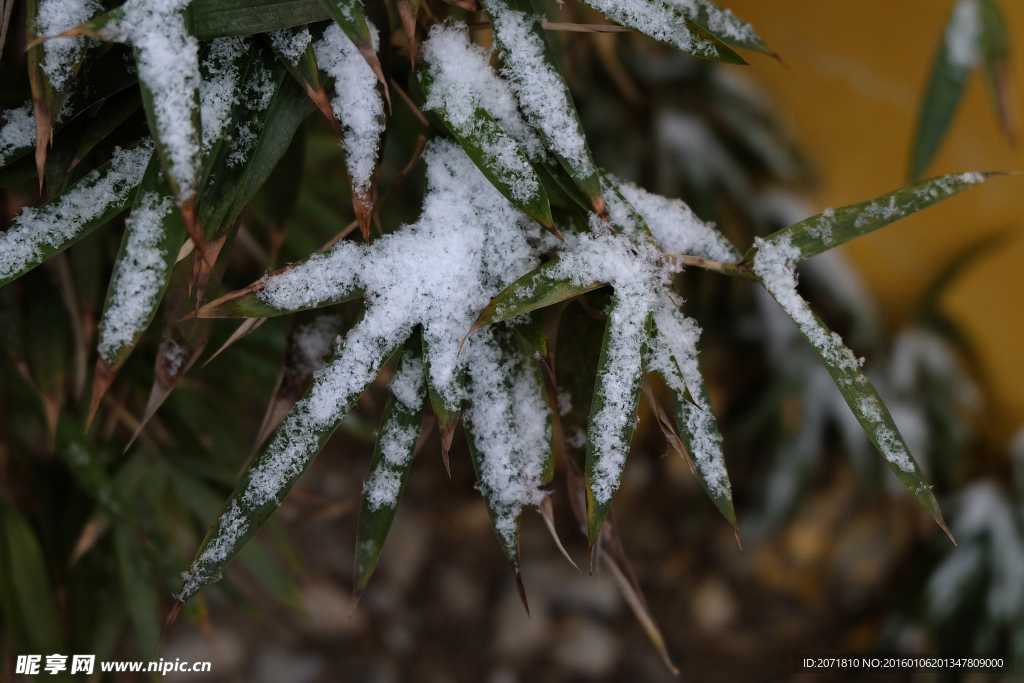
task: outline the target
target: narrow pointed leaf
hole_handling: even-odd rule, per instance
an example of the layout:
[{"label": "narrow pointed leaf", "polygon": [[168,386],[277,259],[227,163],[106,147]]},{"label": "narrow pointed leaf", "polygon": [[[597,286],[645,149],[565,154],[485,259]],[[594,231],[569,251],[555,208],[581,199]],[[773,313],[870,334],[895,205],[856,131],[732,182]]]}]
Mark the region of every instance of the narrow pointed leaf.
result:
[{"label": "narrow pointed leaf", "polygon": [[634,303],[625,301],[616,296],[612,297],[602,344],[587,433],[587,449],[584,473],[586,483],[588,536],[591,547],[597,542],[605,519],[610,509],[613,495],[618,488],[636,421],[636,414],[641,390],[644,358],[651,326],[650,314],[632,310]]},{"label": "narrow pointed leaf", "polygon": [[558,390],[560,419],[563,441],[569,458],[582,464],[586,443],[586,432],[590,416],[605,326],[605,319],[598,320],[585,310],[581,303],[569,303],[561,318],[557,338],[556,361],[556,385]]},{"label": "narrow pointed leaf", "polygon": [[261,543],[255,541],[245,545],[238,553],[238,561],[263,592],[267,593],[285,605],[300,610],[302,606],[302,593],[296,581],[280,563]]},{"label": "narrow pointed leaf", "polygon": [[692,20],[688,18],[678,9],[664,0],[641,0],[628,4],[615,2],[611,0],[588,0],[585,4],[602,13],[609,19],[700,58],[734,64],[746,64],[745,60],[721,40]]},{"label": "narrow pointed leaf", "polygon": [[204,539],[190,568],[184,575],[183,587],[177,601],[184,603],[204,586],[219,576],[225,566],[270,516],[340,424],[345,415],[385,361],[396,349],[378,346],[367,352],[372,353],[368,366],[358,380],[352,378],[345,360],[346,349],[342,348],[289,414],[269,444],[232,494],[223,512]]},{"label": "narrow pointed leaf", "polygon": [[[432,110],[444,124],[488,180],[514,205],[546,228],[553,227],[550,205],[543,184],[526,156],[514,139],[500,127],[486,110],[478,106],[472,115],[470,125],[456,126],[444,107]],[[417,73],[418,81],[425,94],[429,97],[433,80],[428,71],[422,70]]]},{"label": "narrow pointed leaf", "polygon": [[131,204],[153,148],[152,143],[147,141],[130,149],[117,151],[113,159],[95,170],[37,209],[26,209],[15,220],[11,228],[0,234],[0,287],[22,275],[52,256],[59,253],[124,211]]},{"label": "narrow pointed leaf", "polygon": [[[786,244],[799,250],[796,260],[804,260],[839,246],[959,194],[976,186],[997,173],[972,173],[947,175],[919,182],[864,202],[833,209],[799,222],[770,235],[764,241],[772,245]],[[744,262],[751,262],[756,256],[756,245],[744,257]]]},{"label": "narrow pointed leaf", "polygon": [[124,602],[134,627],[137,646],[140,652],[150,653],[155,652],[161,631],[161,615],[159,599],[151,574],[150,564],[143,549],[129,529],[119,526],[115,533],[115,544],[118,563],[120,571]]},{"label": "narrow pointed leaf", "polygon": [[709,0],[695,0],[691,3],[678,3],[674,4],[687,18],[706,30],[712,35],[728,45],[766,54],[777,58],[774,52],[770,50],[761,37],[756,33],[751,25],[735,16],[731,10],[724,9]]},{"label": "narrow pointed leaf", "polygon": [[754,242],[757,250],[752,267],[767,290],[793,321],[819,357],[870,440],[884,457],[891,470],[920,504],[928,511],[943,530],[949,533],[932,490],[904,441],[891,415],[873,386],[861,370],[861,361],[843,343],[842,339],[822,322],[796,290],[795,264],[802,254],[799,247],[784,239],[770,243],[759,238]]},{"label": "narrow pointed leaf", "polygon": [[72,165],[76,165],[98,144],[138,110],[142,103],[141,97],[138,91],[133,89],[113,96],[103,104],[100,115],[95,116],[89,120],[88,125],[77,148]]},{"label": "narrow pointed leaf", "polygon": [[331,18],[320,0],[193,0],[192,9],[194,16],[196,37],[201,41],[219,37],[244,36],[303,25]]},{"label": "narrow pointed leaf", "polygon": [[330,16],[361,53],[384,88],[385,98],[390,102],[387,83],[378,57],[372,43],[370,32],[361,4],[356,0],[320,0]]},{"label": "narrow pointed leaf", "polygon": [[982,24],[981,43],[982,65],[991,103],[1003,132],[1011,143],[1016,140],[1017,132],[1016,110],[1009,61],[1009,35],[1004,15],[998,3],[994,0],[979,0],[979,8]]},{"label": "narrow pointed leaf", "polygon": [[364,487],[364,493],[358,521],[354,565],[353,593],[357,597],[363,592],[375,568],[404,490],[423,421],[426,399],[422,344],[419,333],[414,333],[406,343],[384,410],[381,427]]},{"label": "narrow pointed leaf", "polygon": [[153,154],[136,195],[112,274],[99,327],[98,358],[90,414],[94,413],[105,390],[153,320],[170,281],[178,251],[186,236],[186,228],[180,213],[175,209],[174,198],[158,157]]},{"label": "narrow pointed leaf", "polygon": [[275,30],[267,34],[274,51],[289,72],[303,87],[309,96],[324,115],[340,139],[342,132],[320,79],[316,57],[313,47],[312,36],[306,26]]},{"label": "narrow pointed leaf", "polygon": [[539,17],[534,12],[529,0],[486,0],[482,3],[489,17],[505,68],[518,99],[529,121],[542,135],[547,145],[597,213],[604,213],[604,200],[599,176],[586,140],[569,90],[555,62]]},{"label": "narrow pointed leaf", "polygon": [[[440,386],[431,373],[430,364],[429,334],[423,334],[423,345],[422,354],[430,404],[438,422],[438,426],[441,437],[442,457],[446,470],[450,476],[449,452],[461,413],[465,382],[465,372],[463,367],[456,371],[453,386],[447,387]],[[454,394],[458,398],[452,398],[450,394]]]}]

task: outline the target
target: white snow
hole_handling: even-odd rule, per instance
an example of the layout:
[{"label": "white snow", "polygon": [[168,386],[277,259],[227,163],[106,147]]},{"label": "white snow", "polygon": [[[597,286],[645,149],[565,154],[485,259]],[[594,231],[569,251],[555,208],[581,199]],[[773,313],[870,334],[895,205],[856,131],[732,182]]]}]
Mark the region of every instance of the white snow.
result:
[{"label": "white snow", "polygon": [[[332,110],[343,130],[344,138],[340,143],[346,154],[346,162],[355,195],[366,200],[370,189],[384,126],[384,100],[377,88],[377,77],[357,48],[335,23],[324,30],[323,36],[314,46],[319,69],[334,79],[334,95],[331,101]],[[373,45],[377,45],[377,31],[368,21]]]},{"label": "white snow", "polygon": [[202,148],[205,153],[216,142],[224,137],[234,107],[240,100],[240,90],[238,81],[240,74],[238,61],[244,54],[244,46],[237,37],[227,37],[213,39],[208,46],[201,65],[201,69],[204,76],[200,84],[200,95],[202,127]]},{"label": "white snow", "polygon": [[972,185],[983,183],[986,179],[983,173],[976,172],[969,172],[961,174],[946,175],[926,182],[925,186],[915,191],[915,197],[926,199],[936,199],[944,195],[948,195],[963,189],[961,185],[968,184]]},{"label": "white snow", "polygon": [[267,34],[276,53],[288,60],[293,66],[299,63],[312,39],[309,29],[305,28],[300,31],[292,29],[283,29],[272,31]]},{"label": "white snow", "polygon": [[731,10],[722,8],[707,0],[667,0],[668,4],[680,11],[684,16],[692,20],[696,20],[699,14],[703,11],[708,31],[720,38],[724,38],[739,43],[755,43],[760,42],[758,37],[752,26],[735,16]]},{"label": "white snow", "polygon": [[948,59],[953,66],[965,71],[974,67],[980,59],[981,53],[982,24],[978,0],[959,0],[953,10],[945,35],[944,43]]},{"label": "white snow", "polygon": [[160,247],[164,234],[163,220],[176,209],[174,203],[169,197],[150,192],[139,199],[126,222],[127,241],[125,253],[112,277],[110,297],[99,326],[100,335],[99,354],[106,360],[112,362],[119,351],[132,343],[144,329],[158,303],[157,299],[166,281],[166,251]]},{"label": "white snow", "polygon": [[3,114],[3,125],[0,129],[0,166],[5,165],[9,158],[24,150],[33,148],[35,144],[36,133],[33,102],[29,100],[20,107],[6,110]]},{"label": "white snow", "polygon": [[292,338],[288,361],[286,367],[292,377],[304,376],[310,377],[325,364],[332,354],[338,338],[340,316],[333,314],[321,314],[297,328]]},{"label": "white snow", "polygon": [[253,120],[253,115],[265,111],[270,104],[279,84],[273,71],[266,68],[259,59],[253,61],[250,71],[242,87],[242,97],[249,116],[231,133],[232,153],[228,156],[227,165],[233,168],[245,162],[254,148],[258,139],[256,127],[259,125]]},{"label": "white snow", "polygon": [[406,412],[413,412],[422,408],[425,395],[425,378],[423,361],[417,356],[407,352],[403,356],[400,369],[392,379],[390,386],[390,391]]},{"label": "white snow", "polygon": [[87,224],[112,208],[123,206],[129,199],[141,180],[153,148],[152,141],[148,141],[126,150],[115,148],[110,168],[104,174],[95,169],[54,200],[38,208],[26,207],[6,232],[0,233],[0,280],[5,280],[18,274],[43,257],[45,249],[58,249],[78,237]]},{"label": "white snow", "polygon": [[707,259],[727,263],[739,263],[743,258],[736,249],[715,227],[714,223],[701,221],[684,202],[678,199],[669,199],[649,192],[630,183],[614,179],[618,189],[643,218],[663,252],[670,254],[699,256]]},{"label": "white snow", "polygon": [[[36,33],[40,36],[56,36],[87,21],[102,10],[102,5],[95,0],[41,0],[37,6]],[[58,91],[62,90],[73,72],[75,65],[87,49],[87,38],[52,38],[43,43],[44,57],[42,69],[53,87]]]},{"label": "white snow", "polygon": [[192,115],[198,105],[193,95],[200,86],[199,42],[187,32],[184,12],[191,0],[127,0],[121,8],[124,14],[120,27],[125,37],[134,46],[140,79],[152,93],[157,136],[166,150],[171,175],[177,185],[179,203],[194,197],[201,149],[200,133],[193,124]]},{"label": "white snow", "polygon": [[[542,160],[545,155],[543,143],[519,112],[516,100],[507,83],[498,77],[489,64],[490,51],[469,41],[469,34],[464,24],[455,23],[450,25],[435,25],[423,45],[423,54],[432,82],[424,109],[443,115],[459,136],[478,140],[489,165],[501,174],[501,180],[510,187],[517,200],[526,201],[541,190],[533,168],[517,153],[521,150],[531,160]],[[501,133],[491,136],[486,136],[477,112],[481,107],[498,123]]]},{"label": "white snow", "polygon": [[714,58],[718,57],[718,50],[713,42],[699,37],[688,28],[680,10],[667,3],[657,2],[639,2],[632,0],[587,0],[587,4],[600,12],[613,21],[636,30],[658,40],[669,44],[681,50],[703,57]]},{"label": "white snow", "polygon": [[171,338],[164,353],[164,362],[171,376],[177,376],[183,365],[186,359],[186,350]]},{"label": "white snow", "polygon": [[491,18],[495,36],[500,46],[505,75],[509,77],[511,87],[523,109],[543,135],[552,150],[567,161],[576,175],[587,177],[596,171],[565,83],[558,71],[544,58],[545,46],[541,37],[538,17],[509,9],[502,0],[485,0],[484,6]]}]

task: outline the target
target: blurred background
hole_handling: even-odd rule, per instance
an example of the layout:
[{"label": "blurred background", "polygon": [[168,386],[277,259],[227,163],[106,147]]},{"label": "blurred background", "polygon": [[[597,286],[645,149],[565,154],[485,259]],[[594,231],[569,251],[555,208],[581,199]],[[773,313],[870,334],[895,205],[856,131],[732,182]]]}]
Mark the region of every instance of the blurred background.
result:
[{"label": "blurred background", "polygon": [[[625,553],[683,681],[1016,680],[1013,675],[793,673],[793,653],[1024,653],[1024,307],[1024,184],[1006,176],[801,265],[800,291],[860,357],[933,485],[958,544],[955,548],[884,466],[813,353],[774,302],[748,283],[689,270],[678,277],[686,309],[704,329],[700,349],[732,480],[744,552],[684,461],[668,447],[646,403],[613,510]],[[676,681],[607,570],[590,574],[585,538],[575,525],[559,470],[553,495],[556,527],[579,572],[563,558],[534,510],[523,515],[523,576],[532,612],[527,616],[477,490],[461,429],[456,435],[447,476],[435,432],[419,454],[375,576],[354,611],[350,603],[356,516],[391,370],[384,372],[258,537],[165,635],[160,657],[213,661],[212,674],[170,674],[166,680],[411,682]],[[705,64],[631,34],[554,34],[595,158],[606,169],[668,197],[680,197],[745,250],[755,238],[835,206],[859,202],[907,184],[908,161],[921,98],[953,2],[929,0],[730,0],[726,5],[754,26],[785,63],[755,54],[746,68]],[[87,439],[82,437],[77,338],[53,273],[41,268],[1,292],[6,319],[25,321],[20,341],[37,386],[28,386],[6,354],[0,377],[0,484],[21,516],[7,520],[8,550],[37,555],[73,649],[112,659],[147,658],[182,572],[249,455],[288,348],[290,320],[273,319],[203,366],[236,327],[219,320],[209,348],[126,455],[121,454],[142,412],[152,379],[156,339],[148,339],[128,362]],[[340,149],[318,114],[307,121],[274,178],[302,178],[291,219],[282,222],[266,192],[249,208],[225,281],[225,291],[245,286],[267,270],[307,255],[353,219]],[[927,174],[1024,169],[1024,152],[1002,137],[979,74],[974,74],[943,146]],[[157,546],[136,554],[62,457],[73,444],[92,449]],[[122,225],[90,236],[67,253],[86,335],[99,310]],[[386,188],[411,157],[419,129],[397,101],[380,178]],[[385,233],[415,219],[422,194],[422,166],[380,214]],[[1024,4],[1002,1],[1011,37],[1011,72],[1017,94],[1024,92]],[[24,102],[22,41],[13,38],[3,57],[4,106]],[[22,206],[39,202],[31,182],[4,188],[5,227]],[[548,9],[551,20],[596,23],[598,15],[569,0]],[[37,389],[63,405],[59,427],[51,434]],[[577,331],[587,312],[576,302],[563,312],[561,330]],[[5,626],[4,679],[13,679],[13,642]],[[409,62],[395,58],[395,79],[404,84]],[[14,532],[38,539],[15,546]],[[407,49],[398,30],[393,50]]]}]

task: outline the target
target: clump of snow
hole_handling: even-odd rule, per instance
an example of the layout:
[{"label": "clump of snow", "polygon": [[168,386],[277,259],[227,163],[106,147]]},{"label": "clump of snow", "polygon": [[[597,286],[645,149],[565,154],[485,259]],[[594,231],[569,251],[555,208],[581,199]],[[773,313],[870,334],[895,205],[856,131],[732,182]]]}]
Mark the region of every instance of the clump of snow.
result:
[{"label": "clump of snow", "polygon": [[680,9],[667,3],[657,2],[637,2],[629,0],[587,0],[587,4],[600,12],[613,21],[636,30],[644,34],[689,53],[708,58],[717,58],[719,54],[716,45],[710,40],[701,37],[690,30]]},{"label": "clump of snow", "polygon": [[6,232],[0,233],[0,280],[5,280],[19,274],[43,258],[45,249],[59,249],[79,237],[88,224],[113,208],[122,207],[128,202],[141,180],[153,149],[153,143],[148,140],[126,151],[116,147],[109,168],[104,172],[94,170],[52,201],[38,208],[25,208]]},{"label": "clump of snow", "polygon": [[[252,64],[250,71],[242,87],[243,104],[250,114],[257,114],[267,110],[279,84],[273,71],[266,68],[261,60],[255,59]],[[259,125],[251,115],[246,117],[235,129],[231,135],[232,153],[228,156],[227,165],[233,168],[245,162],[254,148],[258,138]]]},{"label": "clump of snow", "polygon": [[179,202],[191,199],[196,191],[197,171],[200,160],[201,144],[199,132],[193,124],[192,116],[198,105],[193,95],[200,86],[199,41],[187,31],[184,13],[191,0],[127,0],[121,8],[124,14],[119,28],[134,48],[140,79],[152,94],[157,136],[166,150],[171,176],[177,185]]},{"label": "clump of snow", "polygon": [[[343,129],[344,137],[340,144],[346,152],[346,163],[355,193],[361,198],[367,199],[377,159],[381,136],[384,130],[384,103],[382,95],[377,89],[377,77],[355,45],[333,22],[324,32],[323,36],[314,46],[319,68],[334,80],[335,94],[331,101],[332,111]],[[378,31],[368,22],[373,43],[376,49]]]},{"label": "clump of snow", "polygon": [[36,132],[33,103],[30,99],[20,107],[10,109],[4,112],[2,117],[4,122],[0,130],[0,165],[5,165],[9,159],[18,153],[35,146]]},{"label": "clump of snow", "polygon": [[400,369],[392,379],[390,387],[390,391],[405,410],[410,412],[421,409],[425,395],[425,382],[424,367],[421,358],[407,351],[403,357]]},{"label": "clump of snow", "polygon": [[186,359],[186,349],[180,345],[175,340],[170,339],[164,354],[163,361],[168,371],[171,376],[177,376],[183,365]]},{"label": "clump of snow", "polygon": [[311,255],[308,260],[280,273],[264,276],[265,287],[259,294],[259,298],[269,305],[282,310],[296,310],[316,307],[323,302],[348,297],[358,286],[358,276],[365,251],[352,241],[341,240],[328,252]]},{"label": "clump of snow", "polygon": [[283,29],[272,31],[267,34],[275,52],[290,62],[293,66],[299,63],[312,39],[308,28],[303,28],[300,32],[293,29]]},{"label": "clump of snow", "polygon": [[[525,201],[539,193],[540,187],[533,168],[519,154],[521,149],[530,160],[538,161],[544,158],[545,152],[541,141],[519,112],[516,100],[507,83],[498,77],[489,64],[490,51],[480,46],[471,44],[466,26],[460,23],[434,26],[423,46],[423,54],[432,83],[424,108],[444,117],[460,137],[472,138],[480,143],[489,166],[501,175],[502,182],[509,186],[515,199]],[[488,135],[477,112],[482,108],[493,118],[501,130],[497,135]]]},{"label": "clump of snow", "polygon": [[[37,6],[36,33],[40,36],[56,36],[87,21],[103,9],[101,3],[95,0],[41,0]],[[52,38],[43,43],[44,57],[42,69],[53,87],[58,91],[62,90],[74,71],[75,64],[80,60],[87,47],[87,38]]]},{"label": "clump of snow", "polygon": [[984,174],[977,172],[968,172],[961,174],[946,175],[926,182],[925,186],[915,192],[915,197],[926,199],[936,199],[944,195],[948,195],[963,189],[964,184],[973,185],[983,183],[986,179]]},{"label": "clump of snow", "polygon": [[169,197],[150,192],[139,199],[126,222],[127,241],[125,253],[112,277],[110,296],[99,327],[100,332],[99,355],[111,362],[119,351],[132,343],[145,327],[157,304],[157,299],[165,283],[166,267],[166,250],[161,248],[164,218],[175,210],[174,204]]},{"label": "clump of snow", "polygon": [[948,59],[953,66],[965,71],[974,67],[981,58],[981,49],[982,25],[978,0],[959,0],[953,10],[945,35],[944,43]]},{"label": "clump of snow", "polygon": [[479,459],[480,489],[495,514],[494,526],[508,547],[514,547],[519,517],[524,506],[540,504],[546,494],[541,489],[541,478],[551,446],[550,412],[542,391],[542,384],[527,359],[519,353],[502,352],[500,331],[489,327],[471,339],[466,351],[470,367],[464,418],[472,436]]},{"label": "clump of snow", "polygon": [[577,175],[585,177],[594,174],[595,168],[564,80],[554,67],[545,57],[545,46],[541,35],[539,17],[509,9],[503,0],[486,0],[483,4],[490,16],[496,39],[501,47],[501,57],[519,103],[542,134],[552,150],[566,160]]},{"label": "clump of snow", "polygon": [[239,60],[244,54],[245,45],[236,37],[225,37],[212,40],[208,46],[201,65],[203,78],[200,84],[200,94],[202,129],[202,148],[204,152],[209,150],[215,142],[223,138],[234,107],[239,102],[240,96],[238,80],[240,76]]},{"label": "clump of snow", "polygon": [[808,232],[819,239],[826,245],[831,245],[833,241],[832,231],[835,226],[835,212],[833,208],[827,207],[820,215],[808,228]]},{"label": "clump of snow", "polygon": [[615,179],[617,188],[643,218],[659,246],[665,253],[698,256],[715,261],[727,263],[739,263],[743,258],[733,245],[715,227],[714,223],[701,221],[684,202],[678,199],[669,199],[649,192],[630,183]]},{"label": "clump of snow", "polygon": [[298,327],[292,337],[286,371],[292,377],[301,376],[310,377],[326,363],[335,348],[341,317],[335,314],[320,314],[310,321],[306,322]]}]

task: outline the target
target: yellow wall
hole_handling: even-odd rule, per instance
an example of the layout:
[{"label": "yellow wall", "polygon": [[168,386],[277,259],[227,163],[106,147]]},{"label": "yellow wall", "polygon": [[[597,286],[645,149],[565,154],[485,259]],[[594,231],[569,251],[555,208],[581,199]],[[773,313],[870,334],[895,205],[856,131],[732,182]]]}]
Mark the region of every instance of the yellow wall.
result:
[{"label": "yellow wall", "polygon": [[[952,0],[723,0],[737,15],[752,23],[769,45],[783,56],[789,70],[768,59],[755,57],[753,75],[775,95],[796,136],[822,172],[822,189],[813,199],[821,209],[861,201],[906,184],[907,165],[918,105]],[[979,350],[993,404],[988,406],[999,440],[1005,439],[1024,422],[1024,176],[994,178],[979,188],[845,246],[880,301],[890,322],[900,321],[938,270],[967,245],[988,233],[1008,231],[1006,244],[975,263],[943,302],[946,309],[965,329]],[[974,74],[946,142],[926,175],[979,170],[1024,170],[1024,146],[1010,147],[999,131],[980,74]],[[1024,96],[1024,4],[1018,0],[999,0],[1009,23],[1013,53],[1011,66],[1016,94]]]}]

